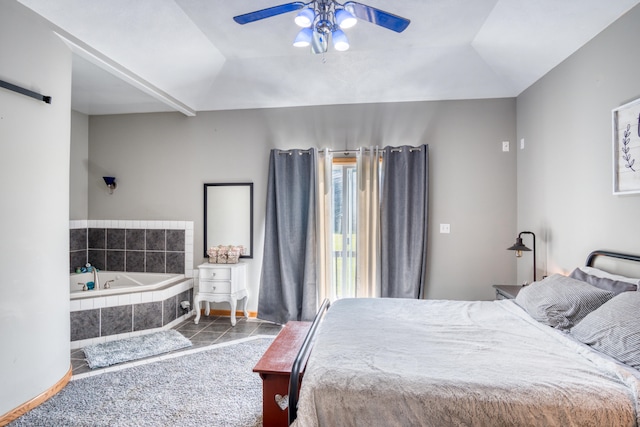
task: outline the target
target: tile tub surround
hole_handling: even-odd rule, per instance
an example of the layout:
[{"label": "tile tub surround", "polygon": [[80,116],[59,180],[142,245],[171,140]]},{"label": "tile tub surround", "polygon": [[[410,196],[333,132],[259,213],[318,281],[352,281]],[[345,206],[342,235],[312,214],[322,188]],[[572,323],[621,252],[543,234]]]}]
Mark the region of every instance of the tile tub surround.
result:
[{"label": "tile tub surround", "polygon": [[70,301],[71,349],[81,348],[89,345],[148,333],[163,329],[169,329],[186,318],[192,315],[192,309],[185,310],[181,308],[180,302],[187,301],[193,306],[193,288],[194,280],[190,277],[183,280],[169,285],[163,289],[89,298],[75,299]]},{"label": "tile tub surround", "polygon": [[83,266],[88,262],[102,270],[140,272],[175,273],[184,274],[188,277],[193,277],[193,221],[141,221],[119,220],[79,220],[70,222],[70,272],[74,271],[76,267]]}]

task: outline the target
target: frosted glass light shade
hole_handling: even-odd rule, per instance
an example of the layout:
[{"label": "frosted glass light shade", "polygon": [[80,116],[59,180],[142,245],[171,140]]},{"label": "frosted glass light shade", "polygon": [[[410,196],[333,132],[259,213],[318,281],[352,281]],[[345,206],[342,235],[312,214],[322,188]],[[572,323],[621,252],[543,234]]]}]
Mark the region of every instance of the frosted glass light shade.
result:
[{"label": "frosted glass light shade", "polygon": [[347,38],[345,34],[342,30],[337,29],[332,32],[332,39],[334,47],[337,51],[345,51],[349,49],[349,43]]},{"label": "frosted glass light shade", "polygon": [[357,22],[357,20],[351,13],[344,9],[340,9],[335,14],[337,23],[341,29],[345,29],[353,27]]},{"label": "frosted glass light shade", "polygon": [[294,41],[293,46],[298,47],[307,47],[311,45],[312,32],[311,28],[303,28],[297,35]]},{"label": "frosted glass light shade", "polygon": [[294,20],[297,25],[301,27],[306,28],[311,26],[313,22],[315,17],[315,13],[312,9],[306,8],[301,10],[298,14]]}]

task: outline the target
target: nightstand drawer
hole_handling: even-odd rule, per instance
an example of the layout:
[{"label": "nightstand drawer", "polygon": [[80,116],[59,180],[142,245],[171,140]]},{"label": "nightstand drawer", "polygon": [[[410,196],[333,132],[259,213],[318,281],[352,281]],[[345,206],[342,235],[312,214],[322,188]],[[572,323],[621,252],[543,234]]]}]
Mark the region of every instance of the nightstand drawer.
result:
[{"label": "nightstand drawer", "polygon": [[201,280],[199,284],[199,292],[204,293],[214,293],[227,294],[231,292],[231,282],[225,281],[213,281]]},{"label": "nightstand drawer", "polygon": [[231,280],[231,268],[207,268],[200,270],[200,279],[227,280]]}]

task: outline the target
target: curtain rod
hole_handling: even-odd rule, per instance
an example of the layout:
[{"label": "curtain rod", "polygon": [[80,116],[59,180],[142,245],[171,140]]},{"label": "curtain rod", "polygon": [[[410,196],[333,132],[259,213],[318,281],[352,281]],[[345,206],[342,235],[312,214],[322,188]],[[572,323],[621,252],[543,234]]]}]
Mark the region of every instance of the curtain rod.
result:
[{"label": "curtain rod", "polygon": [[18,86],[2,80],[0,80],[0,87],[22,94],[36,99],[44,102],[51,105],[51,96],[45,96],[35,92]]},{"label": "curtain rod", "polygon": [[[332,153],[338,153],[347,155],[348,154],[356,154],[361,150],[357,149],[351,149],[337,150],[329,149],[328,151]],[[291,150],[281,150],[278,154],[286,154],[290,155],[292,154]],[[417,151],[421,151],[421,147],[410,147],[409,150],[411,152]],[[298,154],[300,155],[305,154],[309,154],[311,150],[309,149],[307,150],[300,150]],[[394,152],[401,152],[404,150],[401,148],[393,148],[389,151]],[[364,148],[365,151],[372,151],[368,148]],[[380,150],[381,154],[384,154],[384,150]]]},{"label": "curtain rod", "polygon": [[[280,154],[292,155],[292,154],[291,150],[280,150],[279,153]],[[308,154],[312,151],[309,149],[307,150],[301,150],[297,153],[300,155],[304,154]]]}]

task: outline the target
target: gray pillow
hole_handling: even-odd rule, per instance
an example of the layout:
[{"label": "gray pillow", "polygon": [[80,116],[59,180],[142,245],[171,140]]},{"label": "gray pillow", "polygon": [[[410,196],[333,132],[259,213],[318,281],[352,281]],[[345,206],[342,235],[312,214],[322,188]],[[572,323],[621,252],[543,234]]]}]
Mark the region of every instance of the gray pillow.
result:
[{"label": "gray pillow", "polygon": [[516,297],[515,302],[526,310],[534,319],[544,324],[563,330],[569,329],[580,321],[588,314],[615,296],[614,293],[597,288],[585,282],[561,275],[555,274],[523,288]]},{"label": "gray pillow", "polygon": [[579,323],[571,329],[570,334],[578,340],[611,357],[636,369],[640,369],[640,318],[638,314],[640,310],[640,292],[625,292],[618,295],[587,316]]},{"label": "gray pillow", "polygon": [[589,274],[585,272],[580,268],[576,268],[570,275],[569,277],[588,283],[594,286],[617,294],[628,291],[637,291],[637,286],[629,282],[614,280]]}]

